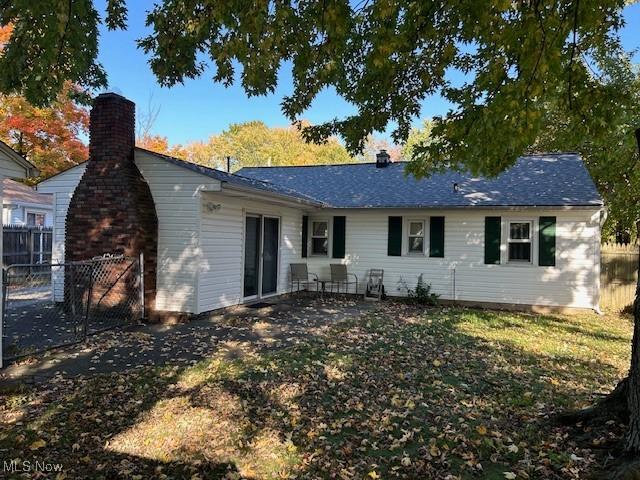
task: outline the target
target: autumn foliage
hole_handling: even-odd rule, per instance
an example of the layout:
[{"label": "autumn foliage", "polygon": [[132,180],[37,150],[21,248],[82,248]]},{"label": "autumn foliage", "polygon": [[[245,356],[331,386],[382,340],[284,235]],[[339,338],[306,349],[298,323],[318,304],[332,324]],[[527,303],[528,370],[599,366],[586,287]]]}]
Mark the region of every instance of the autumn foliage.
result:
[{"label": "autumn foliage", "polygon": [[8,26],[0,26],[0,49],[1,51],[8,42],[11,36],[13,29],[14,28],[10,25],[6,25]]},{"label": "autumn foliage", "polygon": [[86,160],[88,156],[88,148],[81,137],[88,134],[88,111],[83,107],[76,104],[70,96],[74,88],[68,85],[51,106],[41,108],[30,105],[23,96],[11,95],[0,96],[0,139],[34,164],[40,171],[44,178]]},{"label": "autumn foliage", "polygon": [[[88,148],[81,138],[88,134],[89,117],[87,109],[76,103],[72,97],[81,92],[68,81],[56,100],[46,107],[34,107],[22,96],[14,94],[0,96],[0,139],[34,164],[41,171],[41,176],[46,177],[77,164],[87,159]],[[0,51],[4,48],[12,34],[12,25],[0,27]]]},{"label": "autumn foliage", "polygon": [[184,145],[169,146],[167,138],[159,135],[145,134],[139,137],[136,143],[140,147],[160,153],[178,157],[200,164],[215,168],[226,169],[226,158],[231,157],[233,170],[246,166],[267,166],[329,164],[345,163],[354,161],[345,148],[336,138],[332,138],[321,144],[306,143],[296,126],[280,127],[270,127],[259,120],[232,125],[220,134],[211,136],[205,141],[197,141]]}]

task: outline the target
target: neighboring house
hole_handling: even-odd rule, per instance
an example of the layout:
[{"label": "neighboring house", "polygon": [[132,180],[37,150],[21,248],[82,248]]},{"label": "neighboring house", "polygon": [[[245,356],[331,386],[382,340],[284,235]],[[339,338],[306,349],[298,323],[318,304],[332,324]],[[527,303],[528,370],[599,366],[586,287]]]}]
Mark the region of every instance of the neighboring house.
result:
[{"label": "neighboring house", "polygon": [[[443,299],[472,304],[599,309],[600,228],[604,217],[604,204],[580,157],[575,154],[545,154],[521,157],[512,169],[491,180],[450,172],[419,180],[404,175],[404,164],[390,163],[388,154],[380,152],[376,163],[324,166],[245,168],[234,175],[133,147],[134,110],[119,96],[111,94],[98,99],[91,116],[99,119],[92,128],[117,129],[109,123],[117,110],[119,127],[127,117],[122,135],[107,135],[92,151],[105,153],[104,158],[95,158],[40,183],[37,190],[54,194],[54,262],[64,261],[66,210],[78,183],[99,172],[113,172],[109,179],[116,179],[123,166],[133,162],[148,185],[157,217],[157,232],[151,232],[158,248],[149,255],[153,260],[155,309],[162,311],[198,313],[289,292],[289,264],[304,262],[322,278],[328,278],[331,263],[343,263],[360,278],[360,294],[369,268],[384,268],[387,295],[406,295],[406,286],[414,289],[419,275]],[[83,198],[91,215],[82,219],[82,225],[113,225],[118,212],[106,214],[107,196],[96,186],[96,203]],[[95,243],[94,253],[109,253],[108,236],[86,238]],[[66,219],[77,230],[77,214]],[[131,152],[117,160],[111,152]],[[92,132],[91,138],[100,138],[100,131]],[[84,239],[74,239],[77,246]]]},{"label": "neighboring house", "polygon": [[53,196],[49,194],[38,193],[35,189],[29,186],[6,177],[3,181],[3,200],[2,221],[4,225],[32,226],[51,227],[53,223]]},{"label": "neighboring house", "polygon": [[[38,175],[37,169],[29,162],[3,142],[0,140],[0,179],[10,178],[19,179]],[[5,289],[0,289],[0,320],[2,319],[2,306],[3,304],[2,293]],[[0,225],[0,258],[2,258],[2,225]],[[3,200],[3,188],[2,186],[4,182],[0,182],[0,200]],[[0,341],[0,368],[2,365],[2,342]],[[2,321],[0,321],[0,340],[2,340]]]}]

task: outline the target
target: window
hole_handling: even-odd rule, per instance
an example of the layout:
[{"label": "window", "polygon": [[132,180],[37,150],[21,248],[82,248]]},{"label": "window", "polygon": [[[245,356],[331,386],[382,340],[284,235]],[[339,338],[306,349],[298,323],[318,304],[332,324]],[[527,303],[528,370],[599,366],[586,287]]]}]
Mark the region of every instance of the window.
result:
[{"label": "window", "polygon": [[328,255],[328,221],[312,221],[312,242],[311,246],[313,255]]},{"label": "window", "polygon": [[28,212],[27,215],[27,225],[30,226],[44,226],[45,222],[45,214],[40,213]]},{"label": "window", "polygon": [[521,262],[530,263],[532,260],[531,256],[532,254],[532,222],[528,221],[515,221],[509,222],[508,239],[508,262]]},{"label": "window", "polygon": [[424,225],[424,221],[409,221],[408,242],[408,253],[412,254],[424,252],[424,234],[425,230]]}]

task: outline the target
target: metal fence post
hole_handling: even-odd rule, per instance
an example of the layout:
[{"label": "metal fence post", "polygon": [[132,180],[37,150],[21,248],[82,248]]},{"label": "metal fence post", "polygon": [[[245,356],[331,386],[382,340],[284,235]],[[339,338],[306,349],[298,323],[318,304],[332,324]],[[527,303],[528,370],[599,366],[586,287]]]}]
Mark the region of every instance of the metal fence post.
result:
[{"label": "metal fence post", "polygon": [[3,366],[4,353],[3,349],[4,345],[4,323],[6,309],[6,305],[7,287],[6,285],[8,277],[6,268],[2,268],[2,301],[1,305],[2,311],[0,317],[0,370]]},{"label": "metal fence post", "polygon": [[140,252],[138,260],[139,264],[139,275],[140,295],[141,311],[141,315],[140,319],[145,319],[145,302],[144,279],[144,256],[143,252]]},{"label": "metal fence post", "polygon": [[29,275],[31,275],[33,271],[32,269],[33,259],[33,231],[30,229],[28,229],[27,238],[27,246],[29,258]]},{"label": "metal fence post", "polygon": [[90,264],[89,275],[89,283],[87,297],[87,301],[86,310],[84,318],[84,328],[83,340],[86,340],[88,332],[88,327],[90,311],[93,293],[94,278],[94,274],[95,262],[92,261]]},{"label": "metal fence post", "polygon": [[74,263],[69,263],[65,268],[69,268],[68,280],[69,284],[64,287],[68,289],[69,295],[70,309],[71,315],[75,324],[76,333],[77,335],[78,321],[77,323],[76,309],[75,290],[76,290],[74,270]]}]

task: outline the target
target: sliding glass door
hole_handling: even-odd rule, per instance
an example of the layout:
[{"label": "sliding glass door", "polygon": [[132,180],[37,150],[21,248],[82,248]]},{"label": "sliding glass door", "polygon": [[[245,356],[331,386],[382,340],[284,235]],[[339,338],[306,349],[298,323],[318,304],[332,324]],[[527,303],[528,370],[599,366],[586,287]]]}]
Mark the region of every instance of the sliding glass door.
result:
[{"label": "sliding glass door", "polygon": [[264,217],[263,240],[262,282],[261,295],[267,295],[272,294],[277,292],[278,274],[279,235],[279,219],[272,217]]},{"label": "sliding glass door", "polygon": [[246,216],[245,226],[244,283],[244,297],[254,297],[258,295],[259,277],[259,266],[261,246],[261,218],[258,216]]},{"label": "sliding glass door", "polygon": [[255,215],[247,215],[245,222],[244,271],[244,297],[248,299],[271,295],[277,293],[278,280],[280,223],[279,218]]}]

